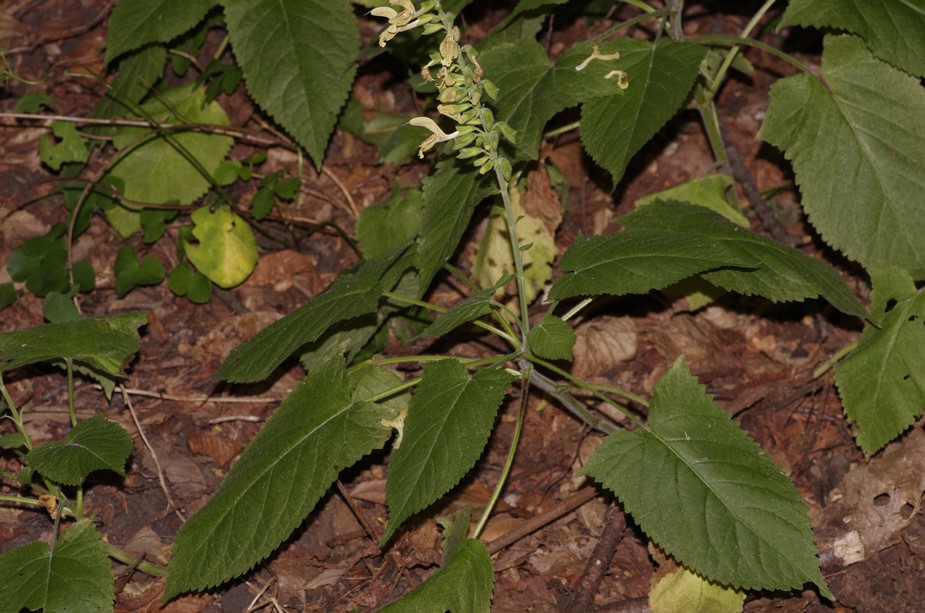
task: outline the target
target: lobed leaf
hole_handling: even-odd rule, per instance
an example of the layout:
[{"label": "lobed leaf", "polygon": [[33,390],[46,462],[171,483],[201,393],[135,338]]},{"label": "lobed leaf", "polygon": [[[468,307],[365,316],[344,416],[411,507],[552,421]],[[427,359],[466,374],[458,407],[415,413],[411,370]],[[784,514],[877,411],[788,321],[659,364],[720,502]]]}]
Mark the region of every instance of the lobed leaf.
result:
[{"label": "lobed leaf", "polygon": [[152,43],[166,43],[185,33],[199,23],[210,9],[216,5],[217,0],[188,0],[178,3],[173,0],[119,0],[110,15],[107,39],[107,48],[105,62],[109,63],[125,53],[140,49]]},{"label": "lobed leaf", "polygon": [[37,541],[0,554],[0,611],[43,610],[48,612],[89,613],[112,611],[115,597],[113,575],[105,546],[100,539],[91,519],[78,520],[53,543],[51,548],[45,543]]},{"label": "lobed leaf", "polygon": [[26,457],[30,466],[47,478],[59,484],[75,486],[79,485],[94,471],[107,469],[124,476],[126,462],[132,450],[133,443],[130,434],[121,426],[98,414],[90,419],[78,422],[66,437],[66,442],[54,441],[45,443],[31,450]]},{"label": "lobed leaf", "polygon": [[917,6],[908,0],[881,0],[877,2],[866,2],[855,0],[790,0],[779,27],[798,25],[844,30],[862,37],[872,52],[880,58],[913,75],[925,76],[925,7],[920,2]]},{"label": "lobed leaf", "polygon": [[225,8],[226,21],[236,59],[243,72],[248,90],[255,101],[285,128],[308,153],[316,165],[320,167],[329,138],[352,85],[356,69],[354,62],[360,43],[357,22],[349,2],[319,0],[220,0]]},{"label": "lobed leaf", "polygon": [[414,392],[404,423],[404,442],[394,451],[390,460],[386,491],[390,518],[382,539],[383,544],[407,518],[428,506],[452,488],[475,464],[481,455],[490,435],[498,409],[514,376],[501,368],[485,368],[470,377],[462,364],[456,360],[448,359],[424,365],[423,380]]},{"label": "lobed leaf", "polygon": [[845,313],[865,317],[866,311],[835,271],[828,264],[744,229],[719,214],[702,207],[679,202],[658,202],[644,207],[620,219],[626,229],[619,233],[577,240],[561,258],[560,267],[572,273],[559,278],[549,294],[554,299],[582,295],[645,293],[653,289],[660,289],[695,274],[701,274],[709,283],[747,295],[759,295],[774,301],[804,300],[822,295],[834,306]]},{"label": "lobed leaf", "polygon": [[0,334],[0,373],[31,364],[62,359],[72,359],[111,375],[122,375],[129,361],[139,348],[139,339],[137,328],[146,323],[146,314],[140,311],[127,314],[47,324],[23,330]]},{"label": "lobed leaf", "polygon": [[925,296],[916,286],[908,273],[899,267],[871,270],[873,285],[871,313],[877,324],[867,323],[859,340],[857,349],[835,367],[835,379],[847,416],[857,424],[857,442],[868,456],[878,451],[912,425],[925,410],[925,363],[922,359],[922,349],[925,345]]},{"label": "lobed leaf", "polygon": [[819,569],[808,512],[795,487],[726,413],[718,406],[690,374],[681,357],[655,385],[647,426],[633,431],[619,431],[608,436],[595,451],[582,471],[616,493],[627,511],[655,543],[689,569],[721,584],[744,589],[789,590],[802,588],[804,582],[814,582],[826,598],[833,598]]},{"label": "lobed leaf", "polygon": [[411,611],[418,613],[444,613],[448,611],[455,613],[490,613],[494,582],[494,572],[490,557],[484,544],[476,539],[468,539],[462,547],[439,569],[424,582],[403,597],[380,610],[380,613],[401,613]]},{"label": "lobed leaf", "polygon": [[394,418],[396,414],[386,405],[376,405],[355,394],[347,384],[343,364],[332,360],[300,383],[258,433],[233,467],[212,499],[181,528],[175,540],[165,592],[165,601],[187,590],[205,590],[245,573],[270,554],[301,524],[336,478],[339,471],[352,465],[372,450],[383,446],[391,431],[383,422]]},{"label": "lobed leaf", "polygon": [[628,73],[629,86],[622,95],[597,98],[586,103],[582,108],[581,127],[582,141],[588,154],[600,165],[611,173],[615,185],[619,183],[631,159],[683,105],[699,73],[699,67],[708,50],[704,46],[688,43],[677,43],[663,38],[656,47],[646,41],[627,40],[616,67]]},{"label": "lobed leaf", "polygon": [[921,171],[925,153],[925,95],[918,80],[873,57],[861,41],[853,36],[826,36],[820,71],[826,83],[806,74],[781,79],[772,87],[770,104],[760,137],[784,151],[791,161],[803,196],[803,205],[811,222],[828,243],[868,269],[895,265],[905,268],[916,279],[925,278],[925,250],[921,250],[921,238],[925,232],[925,219],[921,197],[925,189],[925,174]]}]

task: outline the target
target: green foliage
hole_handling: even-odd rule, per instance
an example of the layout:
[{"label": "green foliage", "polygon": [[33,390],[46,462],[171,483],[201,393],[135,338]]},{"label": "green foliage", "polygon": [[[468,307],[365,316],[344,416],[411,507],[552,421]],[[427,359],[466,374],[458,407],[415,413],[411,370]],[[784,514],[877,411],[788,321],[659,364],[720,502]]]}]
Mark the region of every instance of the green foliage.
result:
[{"label": "green foliage", "polygon": [[346,382],[343,365],[333,360],[299,385],[270,418],[232,468],[214,497],[183,526],[176,537],[164,599],[169,599],[185,591],[209,589],[246,572],[272,552],[302,522],[344,467],[348,467],[386,442],[391,430],[382,423],[396,416],[389,405],[372,403],[351,393]]},{"label": "green foliage", "polygon": [[925,95],[919,81],[872,56],[862,41],[850,36],[826,36],[821,68],[822,81],[807,73],[780,80],[771,88],[771,101],[760,137],[783,150],[792,163],[803,197],[802,204],[815,228],[828,243],[868,268],[902,266],[917,279],[925,278],[925,252],[919,247],[925,224],[918,201],[925,188],[925,175],[921,171],[921,162],[925,157]]},{"label": "green foliage", "polygon": [[57,121],[52,123],[52,132],[60,141],[54,145],[44,134],[40,139],[40,157],[45,164],[55,171],[59,171],[63,164],[75,162],[82,163],[87,161],[89,153],[85,140],[79,135],[75,124],[68,122]]},{"label": "green foliage", "polygon": [[[159,132],[153,128],[120,127],[112,136],[115,147],[125,155],[110,168],[109,176],[120,179],[124,183],[123,197],[136,202],[189,204],[204,194],[212,184],[211,175],[215,172],[233,144],[232,137],[196,132]],[[223,126],[230,124],[228,117],[216,102],[206,104],[204,90],[189,85],[170,90],[143,104],[135,115],[160,124],[179,124],[198,123]]]},{"label": "green foliage", "polygon": [[470,322],[490,313],[492,297],[498,287],[490,287],[475,294],[456,304],[421,332],[419,336],[443,336],[464,323]]},{"label": "green foliage", "polygon": [[348,3],[317,0],[223,0],[228,30],[237,60],[243,71],[248,90],[256,102],[280,123],[305,149],[319,168],[339,111],[345,102],[355,73],[353,62],[359,46],[359,34],[356,20]]},{"label": "green foliage", "polygon": [[192,270],[190,266],[185,262],[181,262],[174,269],[168,277],[168,287],[175,295],[187,297],[189,301],[195,304],[205,304],[211,299],[212,289],[212,283],[206,276],[199,272]]},{"label": "green foliage", "polygon": [[70,359],[107,374],[122,376],[129,361],[139,348],[139,340],[137,328],[146,323],[146,315],[141,312],[47,324],[23,330],[0,334],[0,373],[31,364],[61,359]]},{"label": "green foliage", "polygon": [[364,208],[357,219],[356,230],[357,239],[362,247],[365,258],[372,259],[383,256],[411,240],[418,234],[422,205],[422,191],[413,188],[401,193],[395,188],[388,198],[372,206]]},{"label": "green foliage", "polygon": [[53,441],[45,443],[31,450],[26,457],[31,467],[47,478],[63,485],[78,485],[84,481],[91,472],[104,469],[113,471],[120,475],[125,475],[124,467],[133,446],[131,436],[119,424],[107,420],[100,414],[80,422],[67,434],[66,442]]},{"label": "green foliage", "polygon": [[848,314],[865,316],[866,312],[835,271],[828,265],[766,238],[751,233],[706,208],[683,203],[664,202],[647,206],[620,219],[626,229],[619,233],[577,240],[561,258],[560,267],[572,273],[561,278],[549,294],[555,299],[578,295],[645,293],[653,289],[661,289],[692,275],[700,274],[712,284],[747,295],[760,295],[775,301],[801,300],[822,295],[837,308]]},{"label": "green foliage", "polygon": [[532,352],[541,358],[555,360],[572,360],[572,350],[576,340],[575,332],[569,324],[560,318],[547,313],[541,322],[530,330],[527,339]]},{"label": "green foliage", "polygon": [[502,369],[494,368],[480,370],[470,377],[461,363],[448,359],[423,366],[423,381],[416,389],[405,417],[402,444],[392,453],[386,490],[390,518],[381,542],[388,541],[397,528],[411,515],[425,508],[448,492],[470,470],[481,455],[493,427],[498,409],[514,376]]},{"label": "green foliage", "polygon": [[12,283],[4,283],[0,285],[0,310],[1,310],[9,306],[15,302],[17,296],[15,288]]},{"label": "green foliage", "polygon": [[[64,224],[55,224],[45,235],[30,238],[10,254],[6,265],[11,278],[17,282],[25,282],[26,288],[35,295],[43,297],[52,292],[63,292],[70,288],[67,266],[67,245],[61,240],[66,230]],[[95,286],[95,273],[87,261],[75,262],[73,270],[74,281],[80,291],[90,291]]]},{"label": "green foliage", "polygon": [[162,281],[165,273],[163,265],[153,256],[147,256],[139,262],[138,255],[134,248],[129,244],[119,249],[114,266],[114,271],[116,279],[116,290],[117,296],[122,297],[133,288],[139,285],[155,285]]},{"label": "green foliage", "polygon": [[625,44],[619,48],[621,55],[618,67],[628,74],[629,86],[621,96],[610,96],[591,100],[582,107],[581,134],[586,150],[595,161],[610,172],[615,185],[619,182],[632,156],[655,135],[662,126],[677,113],[685,101],[698,74],[698,69],[708,50],[704,47],[687,43],[674,43],[663,38],[656,47],[649,42],[622,39]]},{"label": "green foliage", "polygon": [[785,590],[801,589],[805,582],[815,583],[826,597],[832,597],[819,570],[807,510],[795,487],[713,400],[688,372],[682,357],[657,383],[654,389],[646,428],[612,433],[594,452],[582,471],[616,493],[629,513],[658,545],[685,566],[724,585],[750,589]]},{"label": "green foliage", "polygon": [[925,13],[921,4],[902,0],[883,0],[869,3],[850,0],[791,0],[779,26],[797,25],[844,30],[862,37],[872,52],[882,59],[909,73],[920,77],[925,75]]},{"label": "green foliage", "polygon": [[400,613],[406,611],[414,611],[418,613],[444,613],[448,610],[454,613],[489,613],[493,593],[494,581],[491,559],[484,545],[476,539],[469,539],[462,548],[425,582],[397,601],[382,609],[382,613]]},{"label": "green foliage", "polygon": [[191,263],[203,274],[220,287],[227,288],[235,286],[243,282],[253,270],[259,257],[256,241],[247,223],[226,206],[215,208],[203,207],[195,211],[191,216],[194,225],[192,236],[199,244],[188,243],[184,245],[185,252]]},{"label": "green foliage", "polygon": [[114,595],[114,582],[106,550],[91,520],[85,519],[74,524],[50,546],[37,541],[0,554],[0,575],[4,578],[0,585],[0,611],[43,610],[47,612],[94,613],[113,610]]},{"label": "green foliage", "polygon": [[856,350],[835,368],[835,380],[844,404],[845,412],[857,425],[857,442],[867,454],[874,454],[913,424],[925,409],[925,366],[921,358],[922,347],[925,347],[925,298],[906,271],[897,268],[871,270],[873,285],[871,312],[873,321],[866,324]]},{"label": "green foliage", "polygon": [[114,8],[110,17],[106,59],[108,63],[128,52],[144,47],[152,43],[166,43],[188,31],[203,19],[208,11],[216,4],[216,0],[189,0],[178,4],[170,0],[119,0]]}]

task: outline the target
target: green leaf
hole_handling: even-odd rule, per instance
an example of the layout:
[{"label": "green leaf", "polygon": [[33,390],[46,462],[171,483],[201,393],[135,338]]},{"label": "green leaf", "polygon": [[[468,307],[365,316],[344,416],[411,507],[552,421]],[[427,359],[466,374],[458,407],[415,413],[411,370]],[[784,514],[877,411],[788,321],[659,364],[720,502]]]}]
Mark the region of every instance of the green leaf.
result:
[{"label": "green leaf", "polygon": [[854,0],[790,0],[779,27],[798,25],[844,30],[862,37],[872,52],[882,59],[907,72],[920,77],[925,75],[925,6],[920,2],[911,2],[907,0],[881,0],[877,2],[866,2]]},{"label": "green leaf", "polygon": [[95,529],[91,519],[78,520],[53,543],[51,550],[47,544],[37,541],[0,554],[0,607],[2,611],[43,610],[49,613],[96,613],[113,610],[113,603],[115,598],[113,576],[105,547]]},{"label": "green leaf", "polygon": [[46,320],[52,323],[56,323],[80,320],[82,316],[73,301],[73,294],[64,294],[57,292],[48,293],[48,295],[43,302],[43,315]]},{"label": "green leaf", "polygon": [[583,295],[646,293],[653,289],[660,289],[695,274],[701,274],[709,283],[747,295],[757,294],[774,301],[803,300],[821,295],[842,312],[865,318],[867,312],[831,266],[795,250],[748,231],[706,208],[684,203],[661,202],[647,206],[620,219],[625,229],[621,232],[576,241],[561,258],[560,267],[572,273],[559,278],[549,294],[554,299]]},{"label": "green leaf", "polygon": [[0,435],[0,449],[15,449],[27,446],[28,442],[25,436],[19,432],[7,433],[9,434]]},{"label": "green leaf", "polygon": [[395,257],[384,257],[363,262],[355,273],[342,273],[323,293],[259,332],[250,340],[234,349],[215,374],[215,379],[238,383],[256,382],[264,379],[286,359],[308,344],[317,340],[334,324],[377,311],[382,292],[387,290],[384,278],[389,268],[395,264]]},{"label": "green leaf", "polygon": [[46,234],[28,239],[19,247],[11,253],[7,261],[7,268],[11,278],[17,282],[25,282],[28,290],[38,296],[42,297],[53,291],[64,292],[68,287],[69,283],[67,271],[67,249],[63,237],[66,230],[64,223],[57,223]]},{"label": "green leaf", "polygon": [[194,224],[192,235],[199,244],[186,242],[184,246],[185,252],[191,263],[203,274],[220,287],[229,288],[240,284],[248,277],[255,267],[259,257],[256,241],[248,224],[227,206],[222,206],[215,209],[206,206],[196,210],[191,217]]},{"label": "green leaf", "polygon": [[172,0],[119,0],[110,15],[105,63],[109,63],[124,53],[135,50],[155,42],[166,43],[185,33],[199,23],[210,9],[216,4],[216,0],[189,0],[179,3]]},{"label": "green leaf", "polygon": [[490,557],[484,544],[475,539],[469,539],[462,548],[426,581],[398,600],[380,610],[380,613],[400,613],[412,611],[416,613],[444,613],[448,611],[455,613],[490,613],[494,582],[494,573]]},{"label": "green leaf", "polygon": [[[233,139],[228,136],[198,132],[170,132],[158,135],[148,128],[122,127],[113,133],[113,144],[125,154],[111,169],[106,178],[118,178],[125,184],[122,193],[129,201],[140,202],[189,204],[204,194],[211,185],[210,179],[233,145]],[[203,89],[189,85],[167,91],[140,106],[147,119],[152,119],[160,124],[205,124],[227,126],[230,122],[224,110],[215,102],[206,104]]]},{"label": "green leaf", "polygon": [[[479,56],[479,61],[489,79],[502,89],[495,106],[497,118],[505,121],[517,131],[517,143],[511,161],[536,159],[539,143],[547,121],[560,111],[599,96],[618,96],[623,94],[614,81],[604,77],[613,70],[624,69],[622,60],[593,60],[581,72],[575,69],[592,53],[592,43],[588,41],[578,43],[561,55],[554,65],[550,65],[545,49],[535,39],[495,44]],[[649,44],[624,38],[600,44],[601,53],[625,53],[641,44],[648,48]]]},{"label": "green leaf", "polygon": [[826,598],[833,599],[820,571],[807,510],[796,488],[692,377],[681,359],[656,383],[650,407],[648,426],[609,435],[593,454],[582,471],[615,492],[636,522],[660,547],[689,569],[721,584],[744,589],[785,590],[801,589],[805,582],[814,582]]},{"label": "green leaf", "polygon": [[53,170],[57,171],[61,169],[62,164],[74,162],[83,163],[88,160],[89,152],[84,138],[78,134],[76,124],[70,122],[54,121],[51,126],[53,134],[60,140],[57,144],[52,144],[44,134],[40,139],[40,156],[42,161]]},{"label": "green leaf", "polygon": [[422,192],[417,189],[409,189],[403,194],[395,190],[384,200],[362,210],[357,220],[356,235],[366,258],[376,258],[390,252],[409,241],[416,235],[421,224]]},{"label": "green leaf", "polygon": [[530,349],[533,353],[542,358],[554,360],[572,360],[572,352],[576,339],[575,331],[568,323],[560,318],[547,313],[543,320],[529,331],[527,338]]},{"label": "green leaf", "polygon": [[420,274],[420,286],[422,292],[428,287],[439,270],[453,254],[469,224],[475,207],[486,194],[486,189],[476,170],[470,166],[465,166],[454,160],[447,160],[438,164],[435,171],[423,181],[423,211],[417,251],[417,264]]},{"label": "green leaf", "polygon": [[777,147],[791,160],[803,197],[802,203],[813,225],[827,242],[869,269],[895,265],[907,269],[915,279],[925,278],[925,250],[921,250],[921,238],[925,233],[925,217],[922,213],[921,195],[925,190],[925,173],[921,172],[925,153],[925,95],[918,80],[874,58],[860,40],[847,36],[826,36],[821,67],[825,85],[811,75],[804,74],[779,80],[771,89],[771,101],[760,136]]},{"label": "green leaf", "polygon": [[124,375],[124,369],[139,347],[138,327],[146,323],[146,315],[143,311],[119,315],[47,324],[23,330],[0,334],[0,372],[4,372],[30,364],[70,358],[111,375]]},{"label": "green leaf", "polygon": [[212,282],[202,274],[197,271],[193,271],[188,264],[184,262],[180,262],[171,273],[168,278],[168,287],[175,295],[187,297],[189,301],[195,304],[205,304],[210,300],[212,289]]},{"label": "green leaf", "polygon": [[11,283],[2,283],[0,286],[0,310],[4,309],[14,303],[17,297],[16,291],[14,285]]},{"label": "green leaf", "polygon": [[45,443],[35,448],[27,454],[26,458],[30,465],[45,477],[60,484],[75,486],[79,485],[94,471],[107,469],[124,476],[126,462],[132,450],[132,437],[120,424],[106,420],[103,416],[98,414],[88,420],[81,421],[67,434],[66,442],[54,441]]},{"label": "green leaf", "polygon": [[498,409],[514,376],[500,368],[483,369],[470,377],[463,365],[456,360],[448,359],[424,365],[423,380],[414,393],[404,423],[403,443],[393,453],[390,461],[386,489],[389,520],[381,542],[386,542],[404,521],[413,514],[425,508],[449,491],[475,464],[481,455],[493,427]]},{"label": "green leaf", "polygon": [[421,337],[432,336],[443,336],[462,324],[475,320],[491,312],[491,304],[492,298],[498,286],[497,285],[478,292],[453,306],[420,333]]},{"label": "green leaf", "polygon": [[[154,85],[162,76],[167,55],[165,47],[161,45],[150,45],[126,57],[119,61],[117,74],[110,84],[104,97],[91,115],[96,118],[107,118],[132,114],[135,105],[141,101],[151,90]],[[115,130],[108,126],[87,127],[90,132],[97,134],[110,134]]]},{"label": "green leaf", "polygon": [[664,37],[655,48],[649,42],[626,39],[628,47],[614,67],[628,73],[629,86],[622,96],[611,96],[590,101],[582,107],[581,130],[582,141],[589,155],[612,175],[614,185],[619,183],[631,159],[678,111],[684,103],[698,74],[700,64],[708,50],[703,46],[687,43],[675,43]]},{"label": "green leaf", "polygon": [[525,13],[537,11],[540,9],[546,9],[546,12],[551,12],[550,6],[566,4],[569,0],[520,0],[514,10],[495,28],[502,28],[506,27],[512,23],[517,19],[522,17]]},{"label": "green leaf", "polygon": [[320,167],[329,138],[352,85],[356,69],[354,63],[360,44],[357,20],[349,3],[320,0],[222,0],[235,56],[244,74],[248,90],[256,102],[279,122],[306,150],[316,165]]},{"label": "green leaf", "polygon": [[918,290],[907,272],[895,267],[887,269],[875,269],[871,271],[873,286],[871,311],[872,317],[879,325],[867,323],[859,340],[857,349],[835,368],[835,379],[847,416],[858,424],[857,441],[866,454],[870,455],[878,451],[912,425],[925,409],[925,362],[921,359],[922,349],[925,345],[925,295]]},{"label": "green leaf", "polygon": [[216,495],[181,528],[175,540],[165,593],[165,601],[187,590],[206,590],[246,572],[276,549],[302,522],[336,478],[339,471],[352,465],[369,452],[383,445],[391,432],[382,420],[394,418],[387,407],[352,398],[345,379],[343,363],[331,362],[299,384],[259,432],[226,477]]},{"label": "green leaf", "polygon": [[156,285],[163,280],[165,271],[162,263],[153,256],[147,256],[139,263],[138,255],[135,249],[130,245],[125,245],[118,251],[114,266],[116,292],[118,297],[122,297],[135,287],[139,285]]},{"label": "green leaf", "polygon": [[54,98],[46,94],[33,93],[23,95],[18,99],[14,108],[14,112],[19,113],[23,113],[36,114],[44,112],[46,110],[53,110],[59,106]]},{"label": "green leaf", "polygon": [[676,201],[685,202],[702,206],[722,215],[731,221],[744,228],[749,229],[748,219],[736,208],[731,206],[727,198],[728,194],[735,195],[735,187],[731,177],[724,174],[716,174],[701,178],[695,178],[662,191],[649,194],[637,200],[635,204],[636,208],[659,201]]}]

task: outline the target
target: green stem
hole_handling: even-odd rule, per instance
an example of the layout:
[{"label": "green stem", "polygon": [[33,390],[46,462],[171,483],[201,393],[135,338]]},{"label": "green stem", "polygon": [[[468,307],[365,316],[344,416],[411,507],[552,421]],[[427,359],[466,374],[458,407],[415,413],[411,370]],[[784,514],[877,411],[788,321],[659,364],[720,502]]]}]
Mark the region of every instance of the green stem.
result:
[{"label": "green stem", "polygon": [[849,343],[837,351],[818,367],[813,371],[813,379],[816,379],[820,377],[826,372],[833,367],[847,355],[856,349],[860,341],[856,339],[856,340]]},{"label": "green stem", "polygon": [[109,543],[105,543],[108,555],[114,559],[125,564],[136,568],[150,575],[157,576],[168,576],[168,569],[162,566],[138,560],[122,550]]},{"label": "green stem", "polygon": [[512,201],[510,197],[508,181],[504,178],[499,164],[495,164],[495,171],[496,179],[501,190],[501,194],[504,207],[503,211],[508,230],[514,265],[520,312],[521,346],[525,352],[528,348],[527,335],[529,331],[529,319],[523,258],[516,227],[517,220],[514,213]]},{"label": "green stem", "polygon": [[792,56],[771,46],[756,40],[730,35],[711,35],[691,38],[688,42],[696,43],[705,45],[726,46],[749,46],[757,48],[783,60],[800,70],[818,79],[818,78],[807,66]]},{"label": "green stem", "polygon": [[511,471],[515,457],[524,422],[529,396],[529,383],[532,367],[528,364],[527,369],[521,372],[521,385],[520,402],[513,435],[504,467],[487,506],[484,511],[473,533],[472,538],[478,538],[485,526],[500,497]]},{"label": "green stem", "polygon": [[560,402],[565,409],[593,429],[609,434],[619,429],[617,425],[604,417],[596,415],[590,411],[577,399],[556,382],[534,369],[531,373],[530,383],[538,389],[548,394]]},{"label": "green stem", "polygon": [[77,419],[75,406],[74,391],[73,362],[73,358],[65,358],[67,378],[67,387],[70,418],[72,427],[77,425]]},{"label": "green stem", "polygon": [[[713,80],[712,84],[706,95],[706,101],[711,102],[713,101],[725,77],[735,58],[741,49],[741,45],[736,45],[732,46],[727,53]],[[767,13],[776,0],[767,0],[755,14],[741,33],[741,38],[747,38],[763,16]]]},{"label": "green stem", "polygon": [[572,308],[565,314],[560,318],[564,321],[567,321],[573,317],[582,310],[594,300],[590,297],[584,299]]},{"label": "green stem", "polygon": [[2,374],[0,374],[0,393],[10,412],[14,423],[17,429],[24,438],[27,451],[32,451],[32,446],[31,440],[26,430],[20,412],[16,409],[14,401],[6,387],[2,379]]}]

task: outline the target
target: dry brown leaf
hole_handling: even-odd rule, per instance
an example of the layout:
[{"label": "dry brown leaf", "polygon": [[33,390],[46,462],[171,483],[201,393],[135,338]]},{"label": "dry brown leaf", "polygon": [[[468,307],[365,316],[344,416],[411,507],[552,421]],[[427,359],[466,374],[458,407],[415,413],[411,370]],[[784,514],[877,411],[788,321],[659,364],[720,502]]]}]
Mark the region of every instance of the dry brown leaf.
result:
[{"label": "dry brown leaf", "polygon": [[579,378],[604,375],[611,372],[620,363],[631,359],[636,355],[637,343],[637,330],[635,322],[629,317],[606,316],[580,325],[576,328],[576,342],[574,350],[574,359],[573,374]]},{"label": "dry brown leaf", "polygon": [[226,465],[240,453],[243,448],[243,444],[218,434],[210,433],[198,433],[190,436],[187,440],[187,444],[190,450],[194,453],[208,457],[212,460],[216,467],[221,467]]}]

